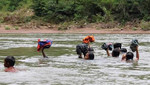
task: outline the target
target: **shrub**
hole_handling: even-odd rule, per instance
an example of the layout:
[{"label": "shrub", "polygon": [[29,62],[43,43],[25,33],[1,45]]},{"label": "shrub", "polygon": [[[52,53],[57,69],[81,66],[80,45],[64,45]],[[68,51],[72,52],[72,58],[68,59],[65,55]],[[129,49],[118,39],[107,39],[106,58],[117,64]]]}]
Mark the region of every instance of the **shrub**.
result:
[{"label": "shrub", "polygon": [[133,27],[132,30],[136,31],[138,29],[135,27]]},{"label": "shrub", "polygon": [[5,30],[10,30],[10,27],[5,27]]},{"label": "shrub", "polygon": [[69,28],[69,23],[64,22],[61,26],[58,27],[58,30],[68,30]]},{"label": "shrub", "polygon": [[58,23],[71,21],[75,20],[73,21],[78,21],[83,19],[85,20],[86,18],[86,21],[91,22],[100,21],[100,20],[96,18],[100,16],[99,15],[103,16],[104,14],[104,12],[100,5],[96,2],[98,1],[89,0],[81,1],[83,0],[76,1],[66,0],[58,1],[60,2],[56,4],[54,1],[50,1],[46,0],[44,1],[38,0],[39,1],[35,0],[37,2],[35,3],[34,1],[33,9],[35,13],[35,15],[40,17],[44,17],[44,20],[48,21],[46,22],[51,22]]},{"label": "shrub", "polygon": [[150,30],[150,22],[142,22],[140,25],[142,30],[146,31]]},{"label": "shrub", "polygon": [[15,27],[15,30],[19,30],[19,27]]}]

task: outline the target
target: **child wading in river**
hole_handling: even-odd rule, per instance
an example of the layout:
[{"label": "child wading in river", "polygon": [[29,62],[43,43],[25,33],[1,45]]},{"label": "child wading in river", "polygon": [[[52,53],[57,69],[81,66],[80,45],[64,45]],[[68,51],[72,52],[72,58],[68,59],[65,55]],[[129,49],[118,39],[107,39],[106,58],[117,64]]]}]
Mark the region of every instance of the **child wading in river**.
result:
[{"label": "child wading in river", "polygon": [[[132,52],[128,52],[122,56],[122,61],[131,62],[140,60],[139,59],[139,55],[138,48],[138,44],[139,44],[137,39],[133,39],[130,45],[130,50],[131,48]],[[134,60],[134,56],[133,52],[136,52],[136,58]]]},{"label": "child wading in river", "polygon": [[82,53],[84,55],[84,59],[88,60],[86,59],[90,60],[93,60],[94,58],[94,50],[91,46],[90,48],[90,43],[95,41],[94,36],[87,36],[83,39],[82,43],[77,45],[76,47],[76,51],[78,55],[78,58],[82,58]]},{"label": "child wading in river", "polygon": [[45,55],[44,50],[45,49],[50,48],[52,44],[52,42],[53,41],[49,40],[40,41],[40,39],[38,39],[38,44],[37,49],[38,53],[41,49],[42,53],[42,54],[44,58],[49,58]]},{"label": "child wading in river", "polygon": [[12,56],[7,56],[4,60],[4,67],[7,68],[3,71],[8,72],[17,72],[18,70],[14,67],[15,63],[15,58]]}]

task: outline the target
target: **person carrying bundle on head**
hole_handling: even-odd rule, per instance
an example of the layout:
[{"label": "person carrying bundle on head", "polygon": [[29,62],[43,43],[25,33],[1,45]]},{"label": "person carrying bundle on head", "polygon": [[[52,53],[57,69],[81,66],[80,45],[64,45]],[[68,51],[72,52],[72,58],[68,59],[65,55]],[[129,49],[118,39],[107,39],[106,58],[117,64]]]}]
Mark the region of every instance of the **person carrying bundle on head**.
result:
[{"label": "person carrying bundle on head", "polygon": [[40,39],[38,39],[38,44],[37,49],[38,53],[41,49],[42,53],[42,54],[44,58],[49,58],[45,55],[44,50],[44,49],[49,48],[51,47],[52,43],[52,42],[53,41],[49,40],[40,41]]},{"label": "person carrying bundle on head", "polygon": [[[139,59],[138,45],[139,44],[137,39],[134,39],[131,41],[130,48],[132,51],[132,52],[128,52],[122,56],[122,61],[131,62],[129,61],[133,62],[134,61],[138,61]],[[136,58],[137,59],[133,60],[134,56],[133,52],[137,52],[136,53]]]},{"label": "person carrying bundle on head", "polygon": [[[105,50],[106,50],[107,56],[118,57],[119,57],[121,51],[122,52],[124,53],[127,52],[126,48],[122,48],[122,44],[120,43],[113,43],[115,44],[109,43],[105,43],[100,47]],[[109,50],[112,50],[112,53],[110,55]]]},{"label": "person carrying bundle on head", "polygon": [[76,51],[79,56],[78,58],[82,58],[82,53],[84,55],[84,59],[88,60],[87,59],[89,60],[93,60],[94,58],[94,49],[90,47],[89,49],[88,44],[82,43],[80,45],[79,43],[76,47]]},{"label": "person carrying bundle on head", "polygon": [[82,58],[82,53],[84,55],[84,59],[88,60],[86,59],[90,60],[93,60],[94,58],[94,50],[91,46],[90,48],[90,44],[89,46],[90,42],[94,42],[95,41],[94,36],[87,36],[83,39],[82,43],[77,45],[76,47],[76,51],[79,56],[79,58]]},{"label": "person carrying bundle on head", "polygon": [[89,44],[91,43],[89,42],[95,42],[95,39],[93,35],[89,35],[91,36],[87,36],[83,39],[83,43],[88,44],[90,46]]}]

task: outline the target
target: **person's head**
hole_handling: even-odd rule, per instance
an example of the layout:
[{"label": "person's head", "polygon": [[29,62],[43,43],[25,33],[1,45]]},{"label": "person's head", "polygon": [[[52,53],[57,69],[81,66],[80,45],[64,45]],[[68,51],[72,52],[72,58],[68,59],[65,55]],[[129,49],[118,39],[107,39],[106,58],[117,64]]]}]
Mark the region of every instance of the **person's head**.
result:
[{"label": "person's head", "polygon": [[119,57],[120,53],[120,49],[119,48],[115,48],[112,52],[112,56],[115,57]]},{"label": "person's head", "polygon": [[13,67],[15,63],[15,58],[12,56],[7,56],[4,60],[4,66],[8,68],[11,67]]},{"label": "person's head", "polygon": [[86,59],[93,60],[94,58],[94,53],[89,51],[86,55],[85,58]]},{"label": "person's head", "polygon": [[92,60],[94,59],[94,53],[90,52],[89,53],[89,59]]},{"label": "person's head", "polygon": [[133,60],[134,54],[131,52],[127,52],[126,55],[126,61],[129,60]]}]

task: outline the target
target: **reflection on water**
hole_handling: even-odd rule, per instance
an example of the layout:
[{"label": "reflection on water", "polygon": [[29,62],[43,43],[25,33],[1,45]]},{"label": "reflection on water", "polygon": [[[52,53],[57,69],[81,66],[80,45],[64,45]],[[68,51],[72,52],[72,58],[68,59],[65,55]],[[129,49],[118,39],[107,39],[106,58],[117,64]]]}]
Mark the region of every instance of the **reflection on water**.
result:
[{"label": "reflection on water", "polygon": [[[97,42],[90,44],[94,47],[95,53],[95,60],[90,60],[78,59],[76,54],[75,52],[75,48],[77,44],[81,43],[82,38],[83,38],[88,34],[0,34],[0,75],[1,73],[0,80],[0,85],[6,85],[4,84],[13,85],[34,85],[32,84],[39,85],[48,85],[52,84],[62,85],[60,84],[67,85],[88,85],[125,85],[138,84],[146,85],[150,84],[150,57],[149,59],[150,51],[149,47],[150,45],[150,35],[146,34],[127,34],[94,34],[96,41]],[[107,57],[105,51],[100,48],[102,44],[102,43],[107,42],[113,42],[111,43],[119,42],[123,43],[123,47],[127,48],[130,52],[129,45],[130,41],[135,38],[136,38],[138,39],[140,44],[139,49],[140,55],[140,59],[138,63],[132,63],[134,64],[129,63],[121,62],[121,56],[118,58]],[[16,60],[16,67],[20,69],[25,69],[27,70],[23,71],[16,73],[7,73],[3,71],[4,69],[3,64],[3,60],[7,55],[11,55],[15,56]],[[49,58],[47,59],[42,59],[41,53],[36,52],[37,41],[40,37],[41,41],[43,39],[49,39],[53,40],[53,44],[51,48],[45,50]]]}]

